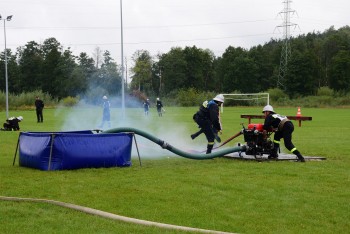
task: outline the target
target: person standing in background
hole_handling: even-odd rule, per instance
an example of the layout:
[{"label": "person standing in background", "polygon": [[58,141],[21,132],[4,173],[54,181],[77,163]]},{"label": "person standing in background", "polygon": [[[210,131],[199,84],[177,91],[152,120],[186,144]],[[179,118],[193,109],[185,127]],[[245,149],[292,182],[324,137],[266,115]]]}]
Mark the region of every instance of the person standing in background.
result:
[{"label": "person standing in background", "polygon": [[156,104],[157,110],[159,117],[162,117],[162,111],[163,105],[161,100],[159,99],[161,98],[157,98]]},{"label": "person standing in background", "polygon": [[108,96],[103,96],[103,106],[102,104],[103,109],[103,113],[102,122],[100,126],[100,128],[104,128],[103,127],[106,121],[109,128],[111,127],[110,120],[110,103],[107,97]]},{"label": "person standing in background", "polygon": [[145,116],[148,116],[149,112],[150,102],[149,104],[149,100],[148,97],[144,103],[143,102],[144,112]]},{"label": "person standing in background", "polygon": [[36,98],[35,103],[36,111],[37,119],[37,123],[43,122],[43,113],[44,103],[37,95]]}]

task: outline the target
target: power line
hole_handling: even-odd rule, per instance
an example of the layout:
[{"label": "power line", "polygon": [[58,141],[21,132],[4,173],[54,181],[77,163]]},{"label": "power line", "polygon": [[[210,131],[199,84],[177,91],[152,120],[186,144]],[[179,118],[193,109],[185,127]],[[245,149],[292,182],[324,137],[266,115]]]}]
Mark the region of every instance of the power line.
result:
[{"label": "power line", "polygon": [[[271,21],[275,21],[275,19],[263,19],[259,20],[255,20],[237,21],[221,22],[213,23],[191,24],[169,25],[151,25],[129,26],[125,26],[122,28],[127,29],[135,29],[166,28],[176,28],[195,27],[212,26],[219,25],[240,24],[249,23],[264,22]],[[90,26],[86,27],[82,26],[74,27],[63,27],[65,26],[57,27],[51,27],[31,26],[27,26],[25,27],[9,27],[9,29],[13,29],[15,30],[19,29],[21,30],[26,29],[51,30],[116,30],[116,29],[120,30],[120,27],[116,26],[107,27],[105,26],[98,26],[92,27]]]}]

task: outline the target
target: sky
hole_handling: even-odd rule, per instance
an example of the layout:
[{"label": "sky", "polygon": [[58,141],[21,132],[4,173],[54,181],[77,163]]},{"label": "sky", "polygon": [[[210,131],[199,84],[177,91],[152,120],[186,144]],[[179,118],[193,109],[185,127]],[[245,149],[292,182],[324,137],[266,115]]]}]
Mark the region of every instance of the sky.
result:
[{"label": "sky", "polygon": [[[134,53],[138,50],[148,50],[152,56],[169,52],[172,47],[181,47],[192,46],[213,51],[216,56],[221,56],[228,46],[241,47],[248,49],[259,44],[263,45],[272,39],[283,39],[283,29],[282,31],[284,5],[283,0],[143,0],[122,0],[122,18],[121,15],[121,0],[0,0],[0,13],[3,19],[9,15],[13,15],[12,21],[6,21],[6,46],[14,52],[18,46],[24,46],[30,41],[41,43],[46,39],[53,37],[57,39],[65,49],[69,48],[76,55],[84,51],[92,58],[97,46],[103,51],[108,50],[115,61],[121,65],[121,31],[123,31],[123,56],[128,65]],[[337,29],[344,26],[349,25],[350,19],[350,0],[295,0],[290,2],[291,37],[312,32],[323,32],[333,26]],[[4,32],[4,19],[0,21],[0,51],[5,47]]]}]

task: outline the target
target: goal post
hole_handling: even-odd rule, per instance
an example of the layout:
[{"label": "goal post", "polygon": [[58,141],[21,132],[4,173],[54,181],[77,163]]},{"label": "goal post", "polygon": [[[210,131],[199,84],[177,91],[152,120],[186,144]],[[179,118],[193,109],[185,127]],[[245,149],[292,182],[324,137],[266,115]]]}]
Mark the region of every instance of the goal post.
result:
[{"label": "goal post", "polygon": [[[242,93],[240,94],[223,94],[223,95],[225,98],[225,100],[230,100],[245,101],[254,100],[256,101],[266,99],[266,105],[269,105],[269,93]],[[221,112],[223,112],[223,103],[221,106]]]}]

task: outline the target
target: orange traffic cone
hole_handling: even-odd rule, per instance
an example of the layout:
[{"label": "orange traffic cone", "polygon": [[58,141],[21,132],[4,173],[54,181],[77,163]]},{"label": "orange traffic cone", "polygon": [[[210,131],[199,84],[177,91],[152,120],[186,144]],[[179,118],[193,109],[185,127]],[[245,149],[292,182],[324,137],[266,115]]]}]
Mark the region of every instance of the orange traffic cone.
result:
[{"label": "orange traffic cone", "polygon": [[296,116],[299,117],[301,116],[301,108],[299,106],[297,112]]}]

